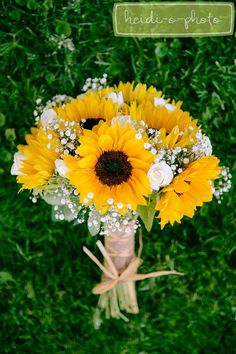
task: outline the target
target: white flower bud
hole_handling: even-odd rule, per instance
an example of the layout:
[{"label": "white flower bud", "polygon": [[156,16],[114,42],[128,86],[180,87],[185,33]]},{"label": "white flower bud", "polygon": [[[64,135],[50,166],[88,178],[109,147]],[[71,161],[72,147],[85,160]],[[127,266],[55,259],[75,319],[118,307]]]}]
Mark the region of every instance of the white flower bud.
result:
[{"label": "white flower bud", "polygon": [[107,81],[106,78],[102,77],[104,78],[100,79],[100,83],[103,85],[105,85]]},{"label": "white flower bud", "polygon": [[169,111],[173,111],[177,108],[175,106],[171,104],[166,102],[166,100],[160,97],[154,97],[154,106],[165,106],[165,108]]},{"label": "white flower bud", "polygon": [[53,122],[53,121],[57,116],[56,112],[52,109],[48,109],[43,112],[41,116],[41,120],[43,127],[45,127]]},{"label": "white flower bud", "polygon": [[166,104],[166,102],[163,98],[159,97],[154,97],[154,106],[165,106]]},{"label": "white flower bud", "polygon": [[57,159],[56,158],[55,163],[56,170],[61,177],[67,178],[66,175],[70,170],[68,168],[65,163],[62,159]]},{"label": "white flower bud", "polygon": [[42,101],[42,99],[41,98],[37,98],[36,100],[36,104],[39,105]]},{"label": "white flower bud", "polygon": [[19,151],[14,154],[14,161],[10,171],[11,175],[23,175],[25,174],[19,171],[23,166],[22,161],[27,159],[27,157],[21,152]]},{"label": "white flower bud", "polygon": [[174,111],[176,108],[174,105],[167,103],[165,106],[168,111]]},{"label": "white flower bud", "polygon": [[160,188],[161,187],[168,185],[172,181],[173,177],[173,173],[172,170],[169,165],[162,161],[163,162],[156,163],[152,165],[147,174],[150,181],[151,188],[158,191]]},{"label": "white flower bud", "polygon": [[107,95],[108,100],[109,99],[112,99],[113,103],[118,103],[118,106],[119,108],[123,106],[124,102],[123,95],[121,91],[118,93],[112,92]]}]

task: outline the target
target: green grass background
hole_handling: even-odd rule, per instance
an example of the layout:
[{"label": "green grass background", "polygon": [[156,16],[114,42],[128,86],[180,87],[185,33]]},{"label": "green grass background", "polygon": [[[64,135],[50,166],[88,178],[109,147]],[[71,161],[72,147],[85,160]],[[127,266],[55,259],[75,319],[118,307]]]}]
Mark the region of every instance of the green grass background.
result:
[{"label": "green grass background", "polygon": [[[32,113],[36,98],[40,97],[46,100],[58,93],[77,95],[87,77],[101,76],[105,72],[109,74],[110,83],[116,83],[120,80],[135,80],[155,85],[169,97],[184,101],[183,107],[199,120],[203,128],[212,140],[215,154],[235,173],[235,87],[234,36],[226,37],[177,39],[138,39],[113,37],[111,16],[113,1],[98,1],[11,0],[3,1],[0,13],[0,61],[1,65],[0,82],[1,91],[0,102],[0,180],[0,353],[26,354],[31,353],[105,353],[125,354],[170,353],[203,354],[208,353],[233,353],[236,345],[235,273],[236,262],[234,198],[233,189],[225,197],[221,205],[214,202],[207,204],[195,214],[194,219],[185,219],[181,225],[169,226],[161,232],[157,220],[151,233],[144,233],[143,263],[139,272],[146,272],[173,267],[186,273],[184,277],[169,277],[142,281],[137,284],[140,312],[137,316],[130,315],[128,324],[117,320],[104,321],[99,330],[93,328],[93,313],[98,298],[91,294],[91,289],[100,280],[100,272],[81,250],[85,244],[98,255],[95,245],[96,237],[89,236],[85,225],[75,226],[66,222],[52,223],[50,207],[41,200],[36,206],[29,201],[27,192],[17,194],[19,187],[9,172],[17,143],[24,142],[24,136],[34,121]],[[55,35],[64,35],[74,41],[75,51],[64,48],[59,49],[48,37]]]}]

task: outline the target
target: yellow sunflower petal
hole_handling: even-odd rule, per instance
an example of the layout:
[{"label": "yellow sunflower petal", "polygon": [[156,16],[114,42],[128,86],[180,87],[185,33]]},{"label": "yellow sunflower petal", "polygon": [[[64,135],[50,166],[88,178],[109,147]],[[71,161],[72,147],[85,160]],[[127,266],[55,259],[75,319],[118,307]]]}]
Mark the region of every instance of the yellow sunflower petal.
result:
[{"label": "yellow sunflower petal", "polygon": [[99,137],[98,141],[98,145],[102,150],[107,151],[111,150],[113,146],[113,142],[112,138],[108,135],[103,135]]}]

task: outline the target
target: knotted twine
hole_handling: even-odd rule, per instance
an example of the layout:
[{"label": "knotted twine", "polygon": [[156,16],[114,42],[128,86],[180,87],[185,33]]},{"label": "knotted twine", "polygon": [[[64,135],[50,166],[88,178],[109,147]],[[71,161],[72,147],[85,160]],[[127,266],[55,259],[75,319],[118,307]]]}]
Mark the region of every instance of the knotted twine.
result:
[{"label": "knotted twine", "polygon": [[[107,246],[107,250],[99,239],[96,243],[105,260],[104,265],[97,258],[88,248],[84,246],[83,250],[90,258],[100,269],[104,274],[104,276],[99,284],[95,286],[92,290],[93,294],[103,294],[115,287],[120,283],[124,282],[133,281],[137,281],[146,279],[159,277],[165,275],[182,275],[185,273],[179,273],[174,270],[170,271],[158,271],[145,274],[138,274],[137,271],[138,268],[142,262],[141,258],[142,246],[142,237],[140,232],[139,242],[140,246],[139,249],[138,256],[136,256],[132,249],[133,245],[129,243],[129,248],[128,248],[114,252],[114,248]],[[123,257],[126,259],[131,259],[125,269],[121,270],[116,267],[112,258],[115,259],[115,257]],[[110,235],[105,237],[110,239],[109,242],[127,242],[127,237],[123,234],[123,238],[119,236],[112,234],[108,234]]]}]

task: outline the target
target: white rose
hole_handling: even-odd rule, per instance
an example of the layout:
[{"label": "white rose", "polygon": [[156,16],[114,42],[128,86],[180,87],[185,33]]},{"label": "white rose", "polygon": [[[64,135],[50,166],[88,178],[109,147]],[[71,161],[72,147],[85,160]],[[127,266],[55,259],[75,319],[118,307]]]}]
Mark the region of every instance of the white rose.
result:
[{"label": "white rose", "polygon": [[148,176],[150,183],[152,189],[157,191],[162,187],[167,185],[171,182],[173,178],[173,174],[172,170],[168,164],[167,165],[164,161],[162,162],[156,163],[152,165],[148,172]]},{"label": "white rose", "polygon": [[20,171],[19,171],[23,166],[22,161],[27,159],[27,157],[23,154],[25,153],[20,152],[16,152],[14,155],[14,161],[12,166],[11,169],[10,173],[13,175],[23,175],[25,174]]},{"label": "white rose", "polygon": [[111,125],[111,126],[115,126],[113,125],[118,122],[122,127],[124,127],[126,123],[130,123],[132,127],[133,125],[134,127],[134,121],[132,121],[130,116],[128,115],[129,116],[125,116],[121,115],[123,116],[119,116],[112,118]]},{"label": "white rose", "polygon": [[166,102],[166,100],[160,97],[154,97],[154,106],[165,106],[168,111],[173,111],[177,108],[175,106],[171,104]]},{"label": "white rose", "polygon": [[67,178],[66,175],[70,170],[68,168],[65,163],[62,159],[57,159],[56,158],[55,163],[56,170],[61,177]]},{"label": "white rose", "polygon": [[112,99],[113,103],[118,103],[118,107],[122,107],[124,103],[123,95],[121,91],[118,93],[113,92],[109,93],[106,97],[109,99]]},{"label": "white rose", "polygon": [[41,116],[41,120],[43,127],[45,127],[49,124],[53,122],[53,121],[57,116],[56,112],[52,109],[48,109],[43,112]]}]

